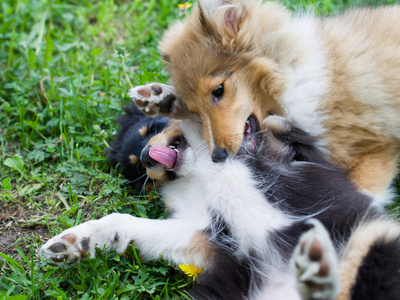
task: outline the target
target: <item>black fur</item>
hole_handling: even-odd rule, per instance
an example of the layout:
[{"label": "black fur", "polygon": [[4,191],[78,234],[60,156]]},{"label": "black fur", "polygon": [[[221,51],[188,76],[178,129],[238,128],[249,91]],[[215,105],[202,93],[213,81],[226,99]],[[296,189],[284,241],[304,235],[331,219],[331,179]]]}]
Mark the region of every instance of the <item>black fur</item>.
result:
[{"label": "black fur", "polygon": [[[111,165],[115,167],[120,166],[123,175],[129,180],[132,187],[137,191],[141,191],[146,180],[146,170],[139,158],[136,164],[132,164],[129,158],[130,155],[135,155],[138,159],[142,150],[146,145],[150,138],[159,133],[165,128],[169,121],[167,118],[163,117],[152,118],[143,114],[135,105],[132,104],[124,108],[125,114],[119,117],[117,121],[120,125],[120,129],[116,137],[116,141],[111,144],[108,150],[108,158]],[[139,135],[139,130],[143,127],[147,127],[147,133],[143,136]]]},{"label": "black fur", "polygon": [[246,299],[251,283],[251,260],[247,258],[238,259],[232,251],[223,248],[219,248],[211,268],[205,272],[199,275],[198,284],[192,294],[195,300],[219,300]]},{"label": "black fur", "polygon": [[215,254],[213,263],[210,269],[199,275],[198,284],[192,294],[196,300],[217,300],[246,299],[248,293],[251,285],[255,286],[258,282],[251,270],[257,263],[250,257],[242,257],[240,258],[235,255],[238,245],[232,234],[226,221],[220,216],[214,212],[210,212],[212,216],[211,226],[206,230],[206,234],[210,237]]},{"label": "black fur", "polygon": [[[268,135],[263,137],[254,154],[245,149],[235,157],[247,165],[252,172],[258,189],[262,190],[266,200],[294,218],[298,217],[299,221],[283,229],[270,233],[268,245],[276,249],[284,261],[288,262],[302,233],[306,232],[311,226],[305,221],[311,217],[320,220],[330,232],[332,240],[338,251],[340,246],[346,243],[352,232],[359,222],[377,218],[383,214],[380,210],[371,208],[372,199],[358,191],[348,180],[345,173],[327,160],[315,145],[315,140],[300,129],[293,127],[288,131],[281,134],[268,133],[277,142],[270,148]],[[192,294],[195,299],[248,299],[253,288],[258,289],[266,280],[258,273],[260,260],[256,252],[246,256],[237,254],[238,244],[231,231],[230,225],[217,212],[209,212],[213,216],[210,227],[205,231],[209,237],[215,254],[211,267],[198,276],[198,283]],[[396,240],[392,242],[377,241],[370,250],[359,272],[353,291],[352,299],[379,299],[400,299],[400,290],[398,283],[400,279],[400,242]],[[127,114],[120,118],[121,129],[115,142],[110,149],[110,162],[114,165],[120,164],[124,175],[134,181],[146,172],[141,163],[133,167],[129,160],[129,154],[139,156],[150,137],[161,131],[169,121],[165,118],[153,119],[146,117],[131,106],[125,110]],[[141,137],[137,131],[143,126],[149,127],[148,137]],[[132,183],[138,191],[143,186],[144,179]]]},{"label": "black fur", "polygon": [[400,239],[395,239],[390,241],[379,239],[378,238],[370,249],[361,266],[359,269],[355,284],[352,289],[351,294],[351,300],[400,300]]},{"label": "black fur", "polygon": [[[284,261],[289,260],[302,233],[306,232],[311,226],[306,222],[307,218],[313,217],[320,220],[328,230],[335,245],[338,249],[341,244],[349,239],[352,230],[360,221],[379,216],[380,212],[371,208],[372,199],[356,190],[346,177],[345,173],[326,160],[315,146],[315,141],[306,133],[294,127],[288,132],[274,137],[281,142],[281,148],[276,150],[276,144],[270,150],[267,137],[258,147],[256,153],[242,152],[235,158],[243,161],[252,170],[259,189],[264,191],[266,200],[292,216],[299,217],[299,221],[288,227],[270,234],[268,238],[271,246],[278,250]],[[199,276],[199,283],[194,293],[195,299],[246,299],[251,288],[256,288],[263,279],[253,271],[257,269],[257,255],[250,255],[246,257],[234,255],[237,245],[233,240],[228,223],[222,222],[220,216],[212,221],[210,232],[215,233],[210,235],[217,253],[212,269]]]},{"label": "black fur", "polygon": [[[267,200],[277,205],[282,210],[294,216],[311,216],[318,212],[314,217],[320,220],[331,233],[331,237],[336,244],[348,239],[352,229],[360,220],[379,216],[382,212],[371,208],[372,199],[368,196],[357,191],[356,187],[348,180],[344,172],[324,158],[323,154],[316,148],[314,139],[302,130],[292,126],[290,131],[274,136],[284,144],[279,152],[272,155],[268,145],[260,146],[257,154],[246,157],[248,163],[258,180],[260,189],[263,189]],[[265,190],[265,186],[271,187]]]}]

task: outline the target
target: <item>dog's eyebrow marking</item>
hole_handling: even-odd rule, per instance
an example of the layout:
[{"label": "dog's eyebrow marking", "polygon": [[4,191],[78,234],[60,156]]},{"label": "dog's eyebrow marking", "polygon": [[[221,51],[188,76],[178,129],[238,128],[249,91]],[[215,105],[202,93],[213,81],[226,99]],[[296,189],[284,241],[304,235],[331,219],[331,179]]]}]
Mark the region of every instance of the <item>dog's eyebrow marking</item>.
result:
[{"label": "dog's eyebrow marking", "polygon": [[225,80],[232,76],[234,72],[233,71],[227,72],[223,72],[215,71],[217,72],[212,72],[210,75],[213,77],[224,77],[225,79]]},{"label": "dog's eyebrow marking", "polygon": [[138,160],[137,156],[133,155],[130,155],[129,158],[130,161],[133,165],[136,164]]},{"label": "dog's eyebrow marking", "polygon": [[232,89],[234,94],[238,93],[237,92],[237,84],[236,80],[232,80]]},{"label": "dog's eyebrow marking", "polygon": [[145,126],[143,126],[140,130],[139,128],[139,133],[141,136],[145,136],[147,133],[148,128]]}]

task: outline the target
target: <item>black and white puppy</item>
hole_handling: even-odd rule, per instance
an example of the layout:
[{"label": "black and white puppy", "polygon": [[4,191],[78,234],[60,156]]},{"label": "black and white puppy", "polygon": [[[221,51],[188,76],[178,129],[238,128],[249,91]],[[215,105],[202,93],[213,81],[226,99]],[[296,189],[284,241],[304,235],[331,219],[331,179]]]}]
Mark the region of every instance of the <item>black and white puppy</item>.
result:
[{"label": "black and white puppy", "polygon": [[130,181],[130,185],[138,192],[142,192],[142,189],[149,190],[153,189],[153,185],[150,181],[146,186],[145,184],[147,180],[145,167],[140,160],[140,155],[143,149],[151,138],[155,135],[159,134],[165,128],[169,121],[167,117],[160,117],[152,118],[146,115],[135,106],[132,104],[123,108],[125,114],[121,115],[117,120],[117,122],[120,126],[116,139],[110,146],[108,150],[108,159],[111,165],[116,168],[120,168],[123,175]]},{"label": "black and white puppy", "polygon": [[270,116],[264,120],[263,128],[269,128],[267,132],[259,133],[259,124],[249,122],[240,154],[222,164],[213,163],[208,153],[201,124],[189,121],[173,121],[161,135],[151,138],[142,153],[142,161],[147,167],[148,175],[165,181],[160,193],[172,215],[167,220],[150,220],[123,214],[114,214],[70,228],[43,245],[40,252],[53,262],[73,263],[88,255],[94,257],[96,246],[122,254],[131,242],[141,250],[141,254],[148,259],[158,259],[160,255],[177,264],[192,264],[204,270],[197,280],[197,286],[193,293],[194,299],[270,299],[274,300],[323,299],[399,299],[400,261],[399,226],[385,217],[379,208],[375,207],[369,197],[358,192],[342,171],[324,159],[315,146],[312,138],[280,117]]}]

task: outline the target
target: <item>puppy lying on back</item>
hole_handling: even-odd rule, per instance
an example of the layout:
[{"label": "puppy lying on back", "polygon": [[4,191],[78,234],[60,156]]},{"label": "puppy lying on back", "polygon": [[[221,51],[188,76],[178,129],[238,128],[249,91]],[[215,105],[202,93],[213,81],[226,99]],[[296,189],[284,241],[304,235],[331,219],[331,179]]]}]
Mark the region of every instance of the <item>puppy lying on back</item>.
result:
[{"label": "puppy lying on back", "polygon": [[148,166],[148,174],[164,182],[160,191],[172,216],[165,220],[150,220],[123,214],[114,214],[70,228],[41,246],[41,253],[53,262],[70,264],[88,256],[93,257],[97,247],[122,254],[131,242],[139,248],[145,259],[158,259],[160,255],[177,264],[191,264],[203,269],[193,293],[194,299],[271,299],[275,300],[322,299],[398,299],[400,276],[399,226],[389,221],[372,204],[371,198],[357,191],[342,171],[324,159],[310,136],[279,117],[271,116],[264,120],[265,132],[250,131],[236,157],[228,157],[224,164],[214,164],[208,153],[201,124],[188,121],[174,121],[163,133],[150,139],[142,154],[143,164]]},{"label": "puppy lying on back", "polygon": [[[209,150],[215,162],[222,162],[230,155],[237,153],[251,123],[261,125],[264,118],[271,114],[281,115],[289,118],[297,126],[318,139],[318,145],[330,160],[345,171],[352,182],[361,190],[369,193],[381,204],[387,203],[390,198],[390,183],[398,172],[400,153],[400,6],[369,8],[353,8],[339,16],[319,18],[310,14],[293,15],[280,4],[272,1],[248,0],[199,0],[185,20],[176,21],[166,32],[160,44],[161,55],[170,73],[173,86],[165,87],[168,102],[162,96],[148,98],[141,87],[132,90],[131,94],[150,115],[187,116],[190,112],[201,118]],[[172,94],[176,103],[171,100]]]}]

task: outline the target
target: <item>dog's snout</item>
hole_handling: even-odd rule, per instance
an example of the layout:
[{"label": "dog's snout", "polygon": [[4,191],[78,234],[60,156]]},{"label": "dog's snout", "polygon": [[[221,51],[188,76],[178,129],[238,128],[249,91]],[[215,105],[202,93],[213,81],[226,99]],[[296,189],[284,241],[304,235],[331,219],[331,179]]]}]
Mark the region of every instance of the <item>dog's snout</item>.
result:
[{"label": "dog's snout", "polygon": [[228,156],[228,150],[225,148],[218,148],[214,150],[212,154],[212,161],[216,163],[221,163],[225,161]]},{"label": "dog's snout", "polygon": [[141,161],[145,167],[150,168],[156,165],[158,162],[152,158],[150,156],[149,152],[151,147],[149,146],[143,149],[140,157]]}]

